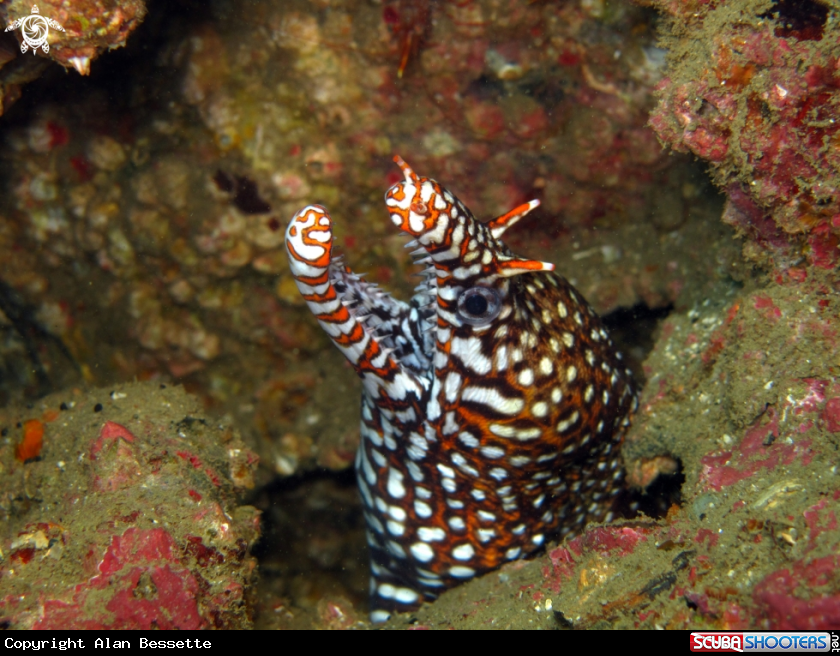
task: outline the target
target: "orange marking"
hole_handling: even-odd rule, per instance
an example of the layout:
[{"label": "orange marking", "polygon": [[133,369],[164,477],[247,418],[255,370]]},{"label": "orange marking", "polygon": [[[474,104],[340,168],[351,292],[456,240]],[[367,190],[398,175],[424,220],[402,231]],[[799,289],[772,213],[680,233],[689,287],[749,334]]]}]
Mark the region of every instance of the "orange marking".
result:
[{"label": "orange marking", "polygon": [[58,410],[54,409],[48,409],[43,413],[42,418],[43,423],[50,423],[55,421],[59,418],[60,414]]},{"label": "orange marking", "polygon": [[303,295],[304,300],[309,301],[322,303],[328,301],[336,299],[337,295],[335,289],[333,285],[329,285],[326,292],[322,294],[318,293],[309,294]]},{"label": "orange marking", "polygon": [[508,223],[512,219],[516,219],[524,213],[530,208],[530,202],[528,202],[516,207],[505,214],[487,223],[486,226],[492,230],[503,226]]},{"label": "orange marking", "polygon": [[529,260],[515,260],[513,261],[497,263],[500,269],[531,271],[539,271],[546,270],[546,263]]},{"label": "orange marking", "polygon": [[330,259],[331,244],[318,241],[313,239],[309,239],[307,234],[304,238],[305,243],[308,245],[320,246],[324,251],[320,257],[316,259],[306,259],[301,256],[299,256],[302,260],[307,262],[311,265],[321,268],[327,267],[330,263]]},{"label": "orange marking", "polygon": [[318,319],[327,323],[343,323],[349,320],[351,317],[346,307],[342,305],[334,311],[328,314],[324,314],[318,315]]},{"label": "orange marking", "polygon": [[350,333],[341,335],[337,337],[332,337],[333,341],[338,345],[343,346],[350,346],[361,341],[364,336],[364,330],[360,324],[356,323]]},{"label": "orange marking", "polygon": [[24,433],[23,438],[17,446],[15,450],[15,458],[21,462],[25,462],[39,456],[42,447],[44,430],[44,425],[40,420],[35,419],[25,422],[23,429]]},{"label": "orange marking", "polygon": [[[375,374],[378,377],[385,381],[392,379],[392,374],[396,372],[396,367],[390,358],[387,358],[385,367],[378,368],[371,365],[368,360],[362,360],[357,366],[360,371],[371,372]],[[393,405],[392,400],[390,405]]]},{"label": "orange marking", "polygon": [[[320,268],[324,268],[330,263],[330,256],[329,258],[330,251],[329,247],[320,242],[315,242],[325,249],[325,253],[317,260],[312,260],[301,255],[295,250],[293,245],[289,243],[288,252],[297,260]],[[325,259],[326,263],[323,263]],[[307,242],[311,244],[312,242]]]},{"label": "orange marking", "polygon": [[393,160],[401,169],[404,173],[408,179],[411,179],[414,183],[419,182],[419,177],[399,155],[395,155]]}]

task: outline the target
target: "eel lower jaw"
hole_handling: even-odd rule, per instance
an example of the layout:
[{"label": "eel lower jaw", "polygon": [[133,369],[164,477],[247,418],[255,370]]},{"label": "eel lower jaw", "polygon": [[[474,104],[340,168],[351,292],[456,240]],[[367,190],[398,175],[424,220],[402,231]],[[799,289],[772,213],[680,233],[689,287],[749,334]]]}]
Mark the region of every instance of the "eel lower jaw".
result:
[{"label": "eel lower jaw", "polygon": [[345,265],[343,255],[331,260],[329,267],[330,281],[340,302],[344,305],[351,317],[360,323],[371,339],[377,342],[383,351],[393,351],[395,346],[393,328],[389,317],[381,316],[387,308],[390,295],[374,283],[370,283],[364,280],[365,274],[356,274]]}]

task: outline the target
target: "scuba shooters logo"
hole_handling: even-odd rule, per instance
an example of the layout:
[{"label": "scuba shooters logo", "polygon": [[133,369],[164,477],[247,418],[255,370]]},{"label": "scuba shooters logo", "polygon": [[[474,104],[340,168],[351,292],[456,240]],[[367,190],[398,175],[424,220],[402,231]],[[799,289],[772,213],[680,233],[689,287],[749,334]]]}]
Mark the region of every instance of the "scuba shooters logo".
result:
[{"label": "scuba shooters logo", "polygon": [[735,652],[743,652],[743,638],[741,634],[716,633],[691,633],[691,651],[710,652],[708,651]]},{"label": "scuba shooters logo", "polygon": [[695,652],[773,652],[792,653],[840,651],[840,649],[834,648],[838,643],[837,636],[825,632],[693,632],[690,635],[690,651]]}]

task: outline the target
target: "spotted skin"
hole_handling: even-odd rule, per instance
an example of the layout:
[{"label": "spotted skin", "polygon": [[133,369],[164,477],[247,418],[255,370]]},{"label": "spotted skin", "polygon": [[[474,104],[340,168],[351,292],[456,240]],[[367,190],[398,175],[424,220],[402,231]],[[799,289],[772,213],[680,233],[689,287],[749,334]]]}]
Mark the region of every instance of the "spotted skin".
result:
[{"label": "spotted skin", "polygon": [[371,556],[371,613],[373,621],[385,621],[391,612],[411,610],[450,587],[539,549],[547,538],[577,531],[587,522],[610,520],[615,497],[623,486],[619,449],[637,401],[631,376],[590,305],[548,264],[516,257],[500,240],[503,232],[539,204],[534,200],[488,223],[480,224],[459,200],[433,180],[418,176],[398,157],[405,179],[386,192],[385,201],[393,223],[414,238],[410,246],[426,273],[409,304],[395,299],[353,273],[333,252],[332,222],[326,208],[312,204],[295,214],[287,231],[286,245],[295,282],[321,325],[363,380],[361,441],[356,460],[357,479],[364,505]]}]

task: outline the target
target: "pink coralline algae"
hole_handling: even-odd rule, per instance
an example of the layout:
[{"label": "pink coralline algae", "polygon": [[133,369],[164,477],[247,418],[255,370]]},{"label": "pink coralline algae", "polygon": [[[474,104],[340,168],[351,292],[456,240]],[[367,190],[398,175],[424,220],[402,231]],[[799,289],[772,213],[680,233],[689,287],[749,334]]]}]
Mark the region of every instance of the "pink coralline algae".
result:
[{"label": "pink coralline algae", "polygon": [[827,401],[825,406],[821,415],[825,428],[832,433],[836,433],[840,432],[840,397],[832,397]]},{"label": "pink coralline algae", "polygon": [[779,418],[773,409],[768,410],[770,421],[765,423],[760,419],[746,433],[736,451],[731,450],[706,454],[701,460],[702,466],[701,481],[705,488],[719,490],[752,476],[761,469],[774,469],[780,466],[791,464],[795,459],[799,459],[803,465],[809,464],[813,456],[809,440],[798,440],[792,443],[777,443],[775,439],[779,437]]},{"label": "pink coralline algae", "polygon": [[565,545],[549,551],[548,556],[550,564],[544,564],[542,570],[545,585],[554,594],[558,594],[565,583],[575,578],[577,568],[594,568],[593,563],[601,562],[606,559],[620,559],[634,552],[639,544],[646,542],[653,533],[653,528],[644,526],[608,526],[590,528],[580,535],[568,541]]},{"label": "pink coralline algae", "polygon": [[[199,582],[186,566],[182,564],[180,551],[171,534],[162,528],[145,530],[130,528],[123,535],[114,537],[97,567],[98,574],[84,583],[78,585],[71,601],[48,600],[43,604],[43,617],[32,626],[36,629],[179,629],[184,630],[205,628],[208,623],[198,610]],[[108,599],[98,613],[92,613],[88,607],[97,591],[107,590]],[[143,589],[148,591],[148,598],[144,598]]]},{"label": "pink coralline algae", "polygon": [[840,95],[840,65],[837,58],[838,32],[826,28],[836,11],[815,0],[760,2],[677,3],[661,0],[657,3],[676,25],[690,25],[671,41],[673,69],[658,85],[659,103],[650,120],[661,140],[675,150],[691,152],[710,163],[715,180],[728,192],[729,205],[723,219],[745,234],[759,250],[749,247],[746,252],[755,259],[768,254],[784,269],[804,254],[813,265],[827,270],[837,264],[840,229],[840,181],[838,177],[840,124],[835,117]]},{"label": "pink coralline algae", "polygon": [[798,560],[789,567],[775,572],[769,575],[756,585],[752,597],[767,618],[766,623],[768,627],[777,630],[812,630],[838,626],[840,622],[840,594],[835,593],[840,585],[838,574],[840,570],[840,556],[835,555],[809,560]]},{"label": "pink coralline algae", "polygon": [[91,445],[89,453],[93,471],[91,482],[92,488],[101,491],[112,491],[134,485],[142,475],[142,471],[138,457],[137,449],[131,446],[134,441],[134,437],[124,426],[108,421],[101,430],[98,437]]}]

